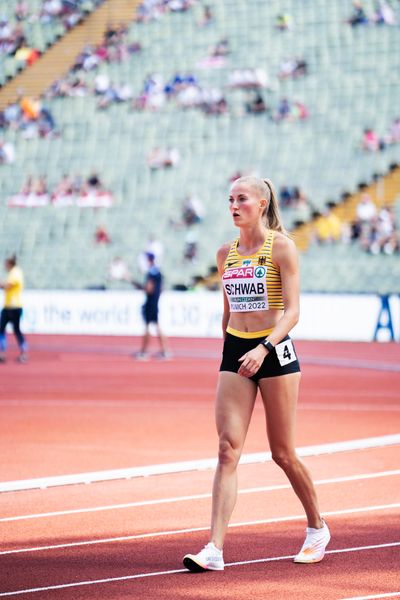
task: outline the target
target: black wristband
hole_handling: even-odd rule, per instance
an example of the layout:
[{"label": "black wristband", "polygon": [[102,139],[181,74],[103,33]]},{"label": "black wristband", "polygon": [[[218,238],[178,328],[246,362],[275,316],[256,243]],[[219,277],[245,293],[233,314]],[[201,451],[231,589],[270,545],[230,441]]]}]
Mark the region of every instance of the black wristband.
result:
[{"label": "black wristband", "polygon": [[270,352],[274,350],[274,347],[272,343],[267,339],[260,343]]}]

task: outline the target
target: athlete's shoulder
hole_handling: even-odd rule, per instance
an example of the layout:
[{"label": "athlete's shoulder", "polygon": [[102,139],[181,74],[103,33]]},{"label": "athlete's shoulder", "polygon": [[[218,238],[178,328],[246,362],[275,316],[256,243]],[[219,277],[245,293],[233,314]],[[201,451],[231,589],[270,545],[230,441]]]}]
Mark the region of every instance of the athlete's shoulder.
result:
[{"label": "athlete's shoulder", "polygon": [[224,264],[228,255],[233,242],[226,242],[218,249],[217,254],[217,265],[220,272],[223,268]]},{"label": "athlete's shoulder", "polygon": [[23,275],[22,269],[17,266],[15,266],[9,271],[7,279],[10,281],[22,281]]},{"label": "athlete's shoulder", "polygon": [[274,235],[273,250],[273,261],[278,264],[282,263],[284,261],[297,260],[297,248],[295,243],[292,238],[280,232],[275,231]]},{"label": "athlete's shoulder", "polygon": [[273,241],[274,247],[278,247],[283,250],[288,249],[295,250],[296,246],[293,240],[289,235],[282,233],[278,231],[274,231],[274,237]]}]

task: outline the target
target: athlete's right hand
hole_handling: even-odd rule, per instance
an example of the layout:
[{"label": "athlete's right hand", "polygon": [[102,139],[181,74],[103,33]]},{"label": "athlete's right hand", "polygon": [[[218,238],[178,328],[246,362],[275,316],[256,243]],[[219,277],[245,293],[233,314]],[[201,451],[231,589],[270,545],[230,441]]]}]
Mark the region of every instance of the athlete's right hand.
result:
[{"label": "athlete's right hand", "polygon": [[259,344],[255,348],[248,352],[243,355],[238,361],[242,363],[238,371],[238,374],[245,377],[251,377],[257,373],[261,366],[265,358],[269,351],[263,345]]}]

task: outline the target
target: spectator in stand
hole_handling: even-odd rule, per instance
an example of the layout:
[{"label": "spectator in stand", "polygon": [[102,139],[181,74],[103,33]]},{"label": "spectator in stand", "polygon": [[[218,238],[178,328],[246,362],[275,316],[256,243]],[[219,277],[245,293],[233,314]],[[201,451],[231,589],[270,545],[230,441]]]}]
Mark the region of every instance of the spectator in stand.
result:
[{"label": "spectator in stand", "polygon": [[98,191],[103,189],[102,183],[97,173],[96,172],[92,172],[92,173],[87,179],[86,183],[88,191],[88,192],[93,191]]},{"label": "spectator in stand", "polygon": [[353,3],[353,13],[347,21],[353,28],[359,25],[366,25],[369,21],[365,10],[363,7],[362,2],[355,0]]},{"label": "spectator in stand", "polygon": [[395,215],[391,207],[382,207],[372,229],[371,242],[368,250],[373,254],[383,253],[389,255],[400,249],[399,236],[396,227]]},{"label": "spectator in stand", "polygon": [[391,125],[388,133],[385,140],[387,144],[394,144],[400,142],[400,118],[396,118]]},{"label": "spectator in stand", "polygon": [[380,139],[376,132],[372,129],[368,128],[363,131],[362,147],[365,151],[374,152],[384,150],[385,146],[384,140]]},{"label": "spectator in stand", "polygon": [[147,159],[147,163],[151,170],[155,170],[161,168],[166,168],[175,167],[179,164],[180,160],[180,156],[179,151],[175,148],[168,148],[164,149],[157,147],[148,154]]},{"label": "spectator in stand", "polygon": [[29,8],[27,2],[24,0],[19,0],[15,6],[14,13],[16,20],[20,22],[20,21],[24,21],[29,15]]},{"label": "spectator in stand", "polygon": [[29,196],[29,194],[33,191],[34,187],[34,182],[33,177],[29,175],[22,186],[20,194],[24,196]]},{"label": "spectator in stand", "polygon": [[283,208],[299,208],[305,206],[303,205],[308,203],[305,195],[299,186],[295,186],[291,187],[286,185],[281,187],[279,193],[279,197],[280,203]]},{"label": "spectator in stand", "polygon": [[307,62],[303,59],[286,59],[281,63],[280,68],[277,76],[281,79],[291,78],[295,79],[306,75],[308,68]]},{"label": "spectator in stand", "polygon": [[59,132],[57,131],[54,119],[49,109],[43,107],[40,98],[22,97],[19,102],[9,106],[4,110],[3,117],[6,127],[13,129],[21,130],[23,138],[28,139],[43,137],[49,138],[58,136]]},{"label": "spectator in stand", "polygon": [[112,260],[109,265],[108,269],[107,280],[112,281],[131,281],[132,278],[129,271],[128,267],[126,263],[120,256],[115,256]]},{"label": "spectator in stand", "polygon": [[304,120],[308,118],[309,114],[309,112],[307,108],[303,103],[299,101],[295,101],[293,104],[292,113],[292,119],[297,120]]},{"label": "spectator in stand", "polygon": [[73,191],[72,180],[70,176],[66,174],[64,174],[62,178],[56,187],[55,187],[53,195],[55,199],[55,197],[62,197],[72,195]]},{"label": "spectator in stand", "polygon": [[228,39],[224,38],[223,38],[215,45],[211,53],[212,56],[217,57],[223,57],[229,55],[231,51],[230,50],[229,43]]},{"label": "spectator in stand", "polygon": [[378,0],[375,4],[375,9],[373,19],[374,22],[379,25],[392,25],[390,26],[396,25],[397,21],[396,16],[392,8],[386,0]]},{"label": "spectator in stand", "polygon": [[18,129],[22,118],[22,112],[19,101],[11,104],[7,106],[4,110],[2,119],[4,123],[4,128],[9,128],[13,130]]},{"label": "spectator in stand", "polygon": [[286,97],[280,100],[280,101],[277,108],[275,117],[275,121],[280,121],[284,120],[288,118],[290,114],[290,106],[289,102]]},{"label": "spectator in stand", "polygon": [[111,193],[105,190],[102,184],[94,184],[97,175],[93,174],[87,180],[93,182],[92,186],[79,175],[72,176],[65,174],[51,192],[49,189],[46,178],[42,176],[35,180],[29,175],[22,187],[20,192],[7,199],[8,206],[45,206],[51,202],[57,206],[70,206],[77,205],[81,207],[108,207],[112,205],[113,199]]},{"label": "spectator in stand", "polygon": [[189,227],[193,225],[198,224],[202,221],[205,215],[205,211],[204,206],[202,202],[198,197],[194,195],[189,195],[186,199],[183,204],[182,209],[182,220],[185,225]]},{"label": "spectator in stand", "polygon": [[133,95],[131,87],[129,84],[115,85],[117,84],[110,83],[109,87],[106,90],[98,102],[97,107],[100,109],[104,109],[108,108],[111,104],[116,103],[120,103],[125,102],[131,99]]},{"label": "spectator in stand", "polygon": [[290,207],[292,202],[292,194],[291,189],[287,186],[281,186],[281,187],[279,191],[279,198],[280,204],[283,208]]},{"label": "spectator in stand", "polygon": [[183,257],[185,262],[193,263],[197,263],[198,253],[198,249],[197,236],[193,231],[189,231],[186,237]]},{"label": "spectator in stand", "polygon": [[247,113],[252,114],[261,114],[270,111],[266,104],[261,93],[257,91],[252,99],[246,103],[245,107]]},{"label": "spectator in stand", "polygon": [[135,18],[136,22],[143,23],[153,20],[158,20],[165,14],[169,12],[184,12],[190,9],[194,4],[196,0],[142,0],[141,4],[138,6]]},{"label": "spectator in stand", "polygon": [[336,204],[332,203],[328,203],[326,209],[323,214],[318,213],[314,213],[315,218],[315,234],[317,242],[321,244],[327,244],[336,243],[340,241],[342,234],[342,224],[339,218],[335,214],[332,210]]},{"label": "spectator in stand", "polygon": [[21,99],[20,106],[23,114],[23,118],[27,121],[36,121],[39,117],[41,106],[39,97],[28,97],[26,96]]},{"label": "spectator in stand", "polygon": [[351,226],[351,240],[359,240],[361,247],[366,250],[369,248],[371,237],[372,228],[376,219],[377,213],[376,207],[371,197],[368,193],[363,193],[357,205],[355,219]]},{"label": "spectator in stand", "polygon": [[47,180],[45,176],[40,176],[36,183],[35,184],[34,189],[34,193],[39,197],[48,195],[48,187]]},{"label": "spectator in stand", "polygon": [[220,97],[218,90],[215,93],[216,98],[207,99],[202,103],[201,107],[204,113],[208,115],[219,115],[224,114],[228,112],[228,105],[226,100],[224,97]]},{"label": "spectator in stand", "polygon": [[22,48],[27,46],[27,40],[22,26],[19,22],[17,25],[12,26],[7,18],[3,16],[4,17],[0,17],[0,55],[4,54],[8,56],[14,56]]},{"label": "spectator in stand", "polygon": [[31,48],[27,43],[23,42],[16,52],[14,56],[16,60],[24,66],[31,66],[40,56],[40,51],[35,48]]},{"label": "spectator in stand", "polygon": [[265,88],[269,88],[269,82],[267,72],[261,68],[252,69],[236,69],[229,73],[228,86],[234,88],[250,89]]},{"label": "spectator in stand", "polygon": [[96,244],[109,244],[113,243],[104,225],[100,225],[96,228],[95,235],[95,240]]},{"label": "spectator in stand", "polygon": [[12,142],[7,142],[3,140],[0,140],[0,165],[8,164],[12,164],[15,160],[15,149],[14,144],[10,143]]},{"label": "spectator in stand", "polygon": [[290,15],[286,14],[278,14],[276,18],[275,24],[275,28],[281,31],[286,31],[292,29],[292,19]]},{"label": "spectator in stand", "polygon": [[210,6],[209,5],[205,5],[202,19],[198,22],[198,26],[202,27],[207,26],[213,23],[214,19],[214,17]]}]

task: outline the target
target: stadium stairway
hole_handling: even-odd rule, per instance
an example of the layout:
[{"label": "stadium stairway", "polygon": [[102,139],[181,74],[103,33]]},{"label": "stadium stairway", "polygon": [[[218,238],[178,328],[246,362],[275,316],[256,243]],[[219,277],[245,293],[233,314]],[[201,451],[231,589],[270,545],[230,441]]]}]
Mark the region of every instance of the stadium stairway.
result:
[{"label": "stadium stairway", "polygon": [[16,76],[0,90],[0,110],[4,109],[7,105],[15,101],[21,95],[34,96],[40,96],[53,82],[70,69],[82,48],[87,44],[98,44],[102,39],[107,26],[111,22],[123,23],[132,21],[135,9],[139,3],[139,0],[107,0],[81,23],[76,26],[43,54],[33,65]]},{"label": "stadium stairway", "polygon": [[[362,185],[360,190],[354,194],[346,195],[345,199],[331,210],[342,222],[351,224],[355,220],[356,209],[362,195],[368,193],[377,207],[390,206],[394,205],[399,199],[400,195],[400,167],[396,165],[391,168],[387,174],[379,178],[368,185]],[[315,228],[315,219],[309,219],[311,220],[294,229],[292,233],[299,250],[306,251],[313,239]]]}]

